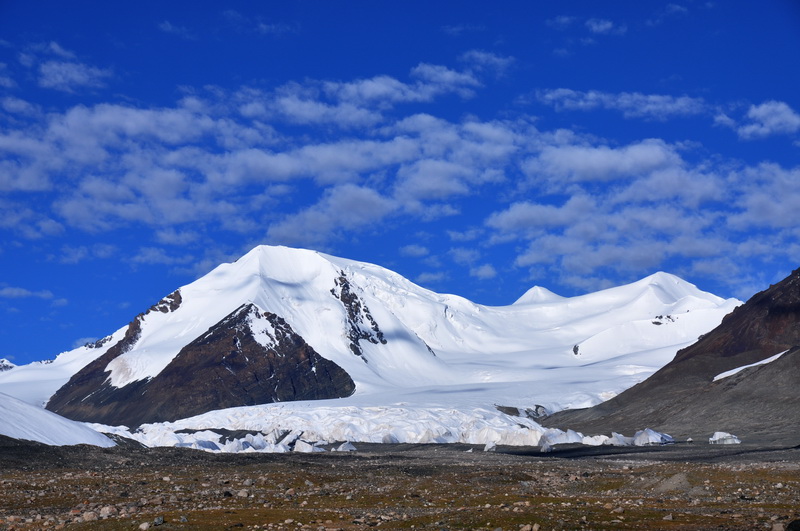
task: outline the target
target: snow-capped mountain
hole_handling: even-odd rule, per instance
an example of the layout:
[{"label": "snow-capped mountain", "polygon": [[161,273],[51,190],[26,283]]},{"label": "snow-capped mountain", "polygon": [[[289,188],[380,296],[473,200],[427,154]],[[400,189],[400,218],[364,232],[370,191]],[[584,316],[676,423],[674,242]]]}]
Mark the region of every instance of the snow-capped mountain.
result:
[{"label": "snow-capped mountain", "polygon": [[0,372],[7,371],[17,366],[5,358],[0,358]]},{"label": "snow-capped mountain", "polygon": [[784,280],[757,294],[724,318],[721,324],[697,342],[676,354],[675,358],[645,381],[610,400],[589,409],[561,412],[546,420],[549,425],[590,431],[633,430],[645,425],[683,437],[723,427],[747,438],[790,441],[794,444],[800,443],[800,337],[800,268]]},{"label": "snow-capped mountain", "polygon": [[314,399],[338,399],[336,403],[362,406],[398,403],[441,406],[542,405],[549,410],[587,406],[603,401],[646,378],[670,360],[676,352],[716,326],[740,301],[719,299],[674,276],[660,272],[632,284],[568,299],[536,286],[511,305],[502,307],[481,306],[460,297],[433,293],[384,268],[306,250],[263,246],[174,292],[119,330],[96,343],[59,355],[53,363],[22,366],[0,375],[0,390],[38,404],[50,399],[47,408],[78,420],[131,425],[182,418],[225,407]]}]

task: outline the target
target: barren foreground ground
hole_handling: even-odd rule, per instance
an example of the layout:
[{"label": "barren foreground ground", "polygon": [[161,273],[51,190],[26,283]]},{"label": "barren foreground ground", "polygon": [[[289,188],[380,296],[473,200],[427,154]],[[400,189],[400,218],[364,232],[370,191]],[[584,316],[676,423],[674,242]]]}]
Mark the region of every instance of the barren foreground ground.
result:
[{"label": "barren foreground ground", "polygon": [[358,451],[351,453],[215,455],[186,449],[162,449],[70,447],[53,448],[0,438],[0,529],[344,529],[501,529],[505,530],[594,529],[795,529],[800,518],[800,448],[774,449],[748,446],[677,445],[648,448],[569,448],[542,455],[536,449],[500,448],[492,454],[464,445],[357,445]]}]

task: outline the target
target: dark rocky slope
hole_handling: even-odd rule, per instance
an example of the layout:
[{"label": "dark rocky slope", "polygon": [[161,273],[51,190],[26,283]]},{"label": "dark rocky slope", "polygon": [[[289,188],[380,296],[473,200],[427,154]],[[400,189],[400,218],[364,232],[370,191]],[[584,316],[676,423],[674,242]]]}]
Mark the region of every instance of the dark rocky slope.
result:
[{"label": "dark rocky slope", "polygon": [[[588,433],[632,432],[647,427],[669,433],[676,437],[706,437],[715,431],[727,431],[744,438],[799,444],[800,440],[800,317],[800,268],[781,282],[755,295],[746,303],[727,316],[718,327],[691,346],[678,352],[673,360],[646,380],[608,401],[588,409],[563,411],[549,417],[543,423],[548,426],[576,429]],[[776,361],[744,370],[733,376],[713,382],[715,376],[726,371],[763,360],[783,351],[789,351]]]},{"label": "dark rocky slope", "polygon": [[[251,303],[242,306],[181,350],[166,368],[153,378],[140,380],[119,388],[110,385],[105,368],[111,360],[129,350],[138,338],[141,316],[131,323],[124,339],[99,358],[74,375],[49,401],[47,408],[69,419],[133,427],[146,423],[175,420],[222,408],[286,401],[347,397],[355,390],[355,384],[347,373],[336,364],[320,356],[279,316],[261,311]],[[255,339],[252,330],[257,327],[258,333],[270,338],[266,346]]]}]

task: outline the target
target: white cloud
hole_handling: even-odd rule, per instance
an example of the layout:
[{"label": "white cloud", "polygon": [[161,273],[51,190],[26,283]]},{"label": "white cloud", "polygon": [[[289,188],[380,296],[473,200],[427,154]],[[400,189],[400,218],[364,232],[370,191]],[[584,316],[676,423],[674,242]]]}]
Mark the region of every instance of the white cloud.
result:
[{"label": "white cloud", "polygon": [[[387,109],[398,103],[407,102],[428,102],[441,95],[454,93],[464,97],[472,97],[475,89],[481,86],[479,79],[471,72],[462,72],[439,65],[422,63],[412,69],[410,73],[411,77],[418,80],[413,83],[406,83],[390,76],[383,75],[347,82],[336,82],[328,81],[321,84],[324,94],[335,101],[346,103],[360,107],[374,107],[380,109]],[[485,52],[484,55],[469,56],[475,65],[481,60],[486,68],[493,62],[495,71],[505,59]]]},{"label": "white cloud", "polygon": [[758,105],[751,105],[747,113],[747,117],[750,123],[740,126],[737,130],[738,135],[744,139],[761,138],[777,134],[792,134],[800,130],[800,115],[784,102],[776,101],[768,101]]},{"label": "white cloud", "polygon": [[189,30],[189,29],[183,26],[177,26],[166,20],[164,20],[158,24],[158,28],[163,32],[169,34],[175,35],[182,38],[186,39],[191,40],[195,38],[193,34]]},{"label": "white cloud", "polygon": [[281,22],[265,22],[260,16],[253,19],[235,10],[230,9],[222,12],[223,17],[236,31],[261,35],[280,35],[295,31],[294,25]]},{"label": "white cloud", "polygon": [[76,62],[67,62],[50,60],[41,64],[39,68],[39,78],[38,82],[41,87],[54,89],[66,92],[73,92],[77,89],[84,88],[100,88],[105,86],[105,80],[113,75],[111,71]]},{"label": "white cloud", "polygon": [[16,82],[13,79],[7,72],[8,66],[6,63],[0,62],[0,87],[9,88],[13,88],[16,86]]},{"label": "white cloud", "polygon": [[268,23],[258,20],[255,26],[256,32],[262,35],[280,35],[296,31],[295,26],[285,23]]},{"label": "white cloud", "polygon": [[651,173],[633,181],[625,188],[615,194],[613,201],[618,203],[637,202],[659,202],[667,200],[680,200],[681,204],[691,208],[698,208],[702,203],[710,201],[721,201],[726,200],[729,192],[725,179],[717,175],[705,173],[698,171],[689,171],[678,165],[656,170]]},{"label": "white cloud", "polygon": [[398,182],[396,186],[395,196],[402,201],[415,201],[431,199],[446,199],[452,196],[465,194],[470,190],[465,180],[472,172],[471,168],[464,167],[452,162],[440,160],[423,159],[402,167],[398,172]]},{"label": "white cloud", "polygon": [[571,26],[577,19],[575,17],[567,16],[559,16],[546,20],[545,23],[552,28],[560,30],[564,30]]},{"label": "white cloud", "polygon": [[764,163],[754,167],[746,168],[735,176],[732,183],[740,190],[735,202],[740,211],[730,216],[729,221],[732,227],[738,230],[746,230],[751,227],[783,229],[797,228],[797,214],[800,210],[800,167],[786,169],[774,163]]},{"label": "white cloud", "polygon": [[488,264],[484,264],[479,266],[471,268],[469,273],[471,277],[475,277],[481,279],[489,279],[493,278],[497,276],[497,271],[492,265]]},{"label": "white cloud", "polygon": [[422,285],[430,284],[434,285],[443,281],[447,279],[448,277],[447,273],[439,271],[441,272],[426,272],[422,273],[416,277],[415,282]]},{"label": "white cloud", "polygon": [[720,112],[714,116],[714,124],[720,126],[731,128],[731,129],[735,129],[737,125],[736,121],[723,112]]},{"label": "white cloud", "polygon": [[593,218],[597,208],[595,201],[590,197],[585,195],[572,196],[563,206],[536,203],[527,201],[514,203],[504,210],[493,214],[487,218],[486,225],[503,233],[513,233],[534,234],[541,233],[550,228],[567,226],[585,218]]},{"label": "white cloud", "polygon": [[75,59],[76,55],[72,52],[65,49],[55,41],[52,41],[46,45],[47,51],[57,56],[67,59]]},{"label": "white cloud", "polygon": [[294,94],[285,94],[274,101],[274,109],[281,115],[285,117],[291,122],[301,124],[328,123],[344,126],[360,126],[371,125],[379,122],[383,119],[380,114],[346,102],[332,105],[312,99],[306,99]]},{"label": "white cloud", "polygon": [[178,245],[180,246],[192,243],[198,240],[200,236],[196,231],[190,230],[180,230],[170,227],[156,231],[155,235],[156,239],[159,243],[171,245]]},{"label": "white cloud", "polygon": [[516,60],[512,57],[504,57],[493,53],[480,50],[471,50],[461,55],[459,59],[479,71],[487,70],[499,75],[503,75],[511,66]]},{"label": "white cloud", "polygon": [[38,107],[22,99],[10,96],[2,99],[0,103],[5,111],[16,114],[25,115],[34,115],[38,113]]},{"label": "white cloud", "polygon": [[540,102],[553,106],[557,111],[572,110],[578,110],[585,111],[597,109],[604,109],[621,111],[626,118],[646,118],[660,120],[665,120],[674,116],[687,116],[708,113],[708,106],[702,98],[695,98],[687,96],[676,96],[657,94],[646,94],[635,92],[610,93],[598,91],[578,91],[564,88],[537,91],[536,96]]},{"label": "white cloud", "polygon": [[674,3],[670,3],[663,8],[659,8],[652,18],[647,20],[647,24],[651,26],[658,25],[666,21],[667,19],[675,17],[684,16],[688,14],[689,10],[687,7]]},{"label": "white cloud", "polygon": [[[425,113],[403,113],[402,103],[425,103],[445,95],[470,96],[481,86],[480,74],[508,67],[510,59],[475,50],[462,55],[462,70],[427,64],[417,66],[406,81],[386,75],[346,81],[309,80],[268,90],[245,88],[229,92],[216,88],[186,91],[174,106],[141,108],[118,104],[79,105],[45,114],[12,97],[0,101],[13,123],[0,131],[0,190],[13,192],[21,200],[0,199],[0,227],[26,238],[45,238],[73,228],[97,232],[132,227],[151,231],[131,261],[137,264],[167,264],[201,274],[224,257],[197,250],[220,230],[240,233],[250,240],[262,233],[269,242],[328,249],[335,241],[382,233],[388,223],[428,221],[460,213],[446,232],[460,249],[439,257],[421,242],[400,248],[401,255],[420,258],[433,271],[418,277],[429,283],[447,278],[434,258],[449,258],[478,280],[494,278],[507,267],[492,256],[492,265],[470,246],[508,246],[514,254],[514,264],[560,275],[565,285],[598,287],[602,278],[617,278],[686,257],[700,270],[723,253],[760,249],[742,233],[755,228],[776,237],[772,252],[787,256],[800,252],[792,221],[800,207],[797,169],[765,165],[731,171],[740,164],[711,155],[687,143],[669,143],[660,139],[634,140],[622,145],[570,129],[539,131],[534,117],[506,115],[504,119],[485,120],[469,114],[458,122]],[[658,119],[705,114],[723,116],[700,98],[654,94],[559,90],[537,92],[538,100],[559,110],[615,109],[627,117]],[[791,131],[797,114],[785,104],[766,102],[747,113],[753,136]],[[77,262],[99,257],[99,251],[88,245],[66,249],[52,260]],[[484,210],[476,219],[467,216],[476,203]],[[62,61],[78,62],[48,51]]]},{"label": "white cloud", "polygon": [[619,35],[623,34],[627,31],[627,27],[623,25],[616,25],[612,20],[593,18],[586,21],[585,25],[591,33],[605,35],[614,34]]},{"label": "white cloud", "polygon": [[452,241],[459,242],[473,241],[482,237],[484,233],[483,229],[477,228],[473,228],[462,231],[456,231],[448,230],[447,233],[448,236]]},{"label": "white cloud", "polygon": [[470,265],[480,259],[480,254],[475,248],[457,247],[449,250],[448,253],[455,262],[461,265]]},{"label": "white cloud", "polygon": [[528,161],[525,171],[533,178],[541,174],[551,178],[575,181],[607,181],[625,177],[638,177],[662,168],[680,166],[682,161],[673,147],[658,139],[650,139],[618,148],[613,148],[606,146],[549,146],[544,148],[538,156]]},{"label": "white cloud", "polygon": [[348,184],[344,184],[327,190],[316,204],[297,213],[288,216],[283,220],[270,226],[267,232],[268,239],[272,242],[288,245],[317,247],[326,245],[330,240],[340,236],[341,231],[366,232],[374,230],[376,225],[397,208],[395,202],[372,189]]},{"label": "white cloud", "polygon": [[0,287],[0,298],[29,298],[52,299],[54,294],[48,290],[32,291],[24,288],[7,286],[5,287]]},{"label": "white cloud", "polygon": [[476,87],[482,85],[472,73],[466,72],[461,72],[454,70],[442,65],[437,65],[426,63],[421,63],[415,67],[410,71],[412,76],[429,82],[436,86],[451,87]]},{"label": "white cloud", "polygon": [[68,245],[62,246],[59,256],[52,256],[48,259],[54,259],[61,263],[74,264],[81,262],[87,259],[97,259],[95,258],[105,259],[109,258],[116,254],[117,250],[116,246],[108,244],[95,244],[91,246],[72,246]]},{"label": "white cloud", "polygon": [[424,246],[416,244],[411,244],[404,246],[399,249],[402,256],[418,257],[428,256],[430,252],[428,248]]},{"label": "white cloud", "polygon": [[445,25],[440,29],[446,34],[455,37],[461,36],[462,34],[469,33],[480,32],[485,31],[485,27],[481,25],[465,24],[459,24],[457,25]]},{"label": "white cloud", "polygon": [[152,247],[141,247],[134,256],[130,257],[130,262],[138,264],[153,264],[172,265],[187,264],[193,262],[195,258],[189,254],[178,254],[170,252],[160,248]]}]

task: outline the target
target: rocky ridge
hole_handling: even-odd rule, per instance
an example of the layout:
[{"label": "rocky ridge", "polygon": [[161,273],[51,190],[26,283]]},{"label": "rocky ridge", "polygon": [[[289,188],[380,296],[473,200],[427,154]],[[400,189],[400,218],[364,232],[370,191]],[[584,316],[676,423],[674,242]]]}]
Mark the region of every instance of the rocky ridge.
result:
[{"label": "rocky ridge", "polygon": [[[115,356],[125,352],[138,337],[139,317],[130,326],[125,338],[105,355],[83,369],[55,394],[48,404],[48,409],[71,419],[135,427],[144,422],[170,421],[199,414],[212,409],[286,401],[344,397],[351,395],[355,388],[353,381],[338,365],[320,356],[279,316],[261,310],[252,303],[240,307],[184,348],[163,371],[153,378],[138,381],[119,388],[112,386],[104,369]],[[259,342],[255,336],[267,337]]]}]

